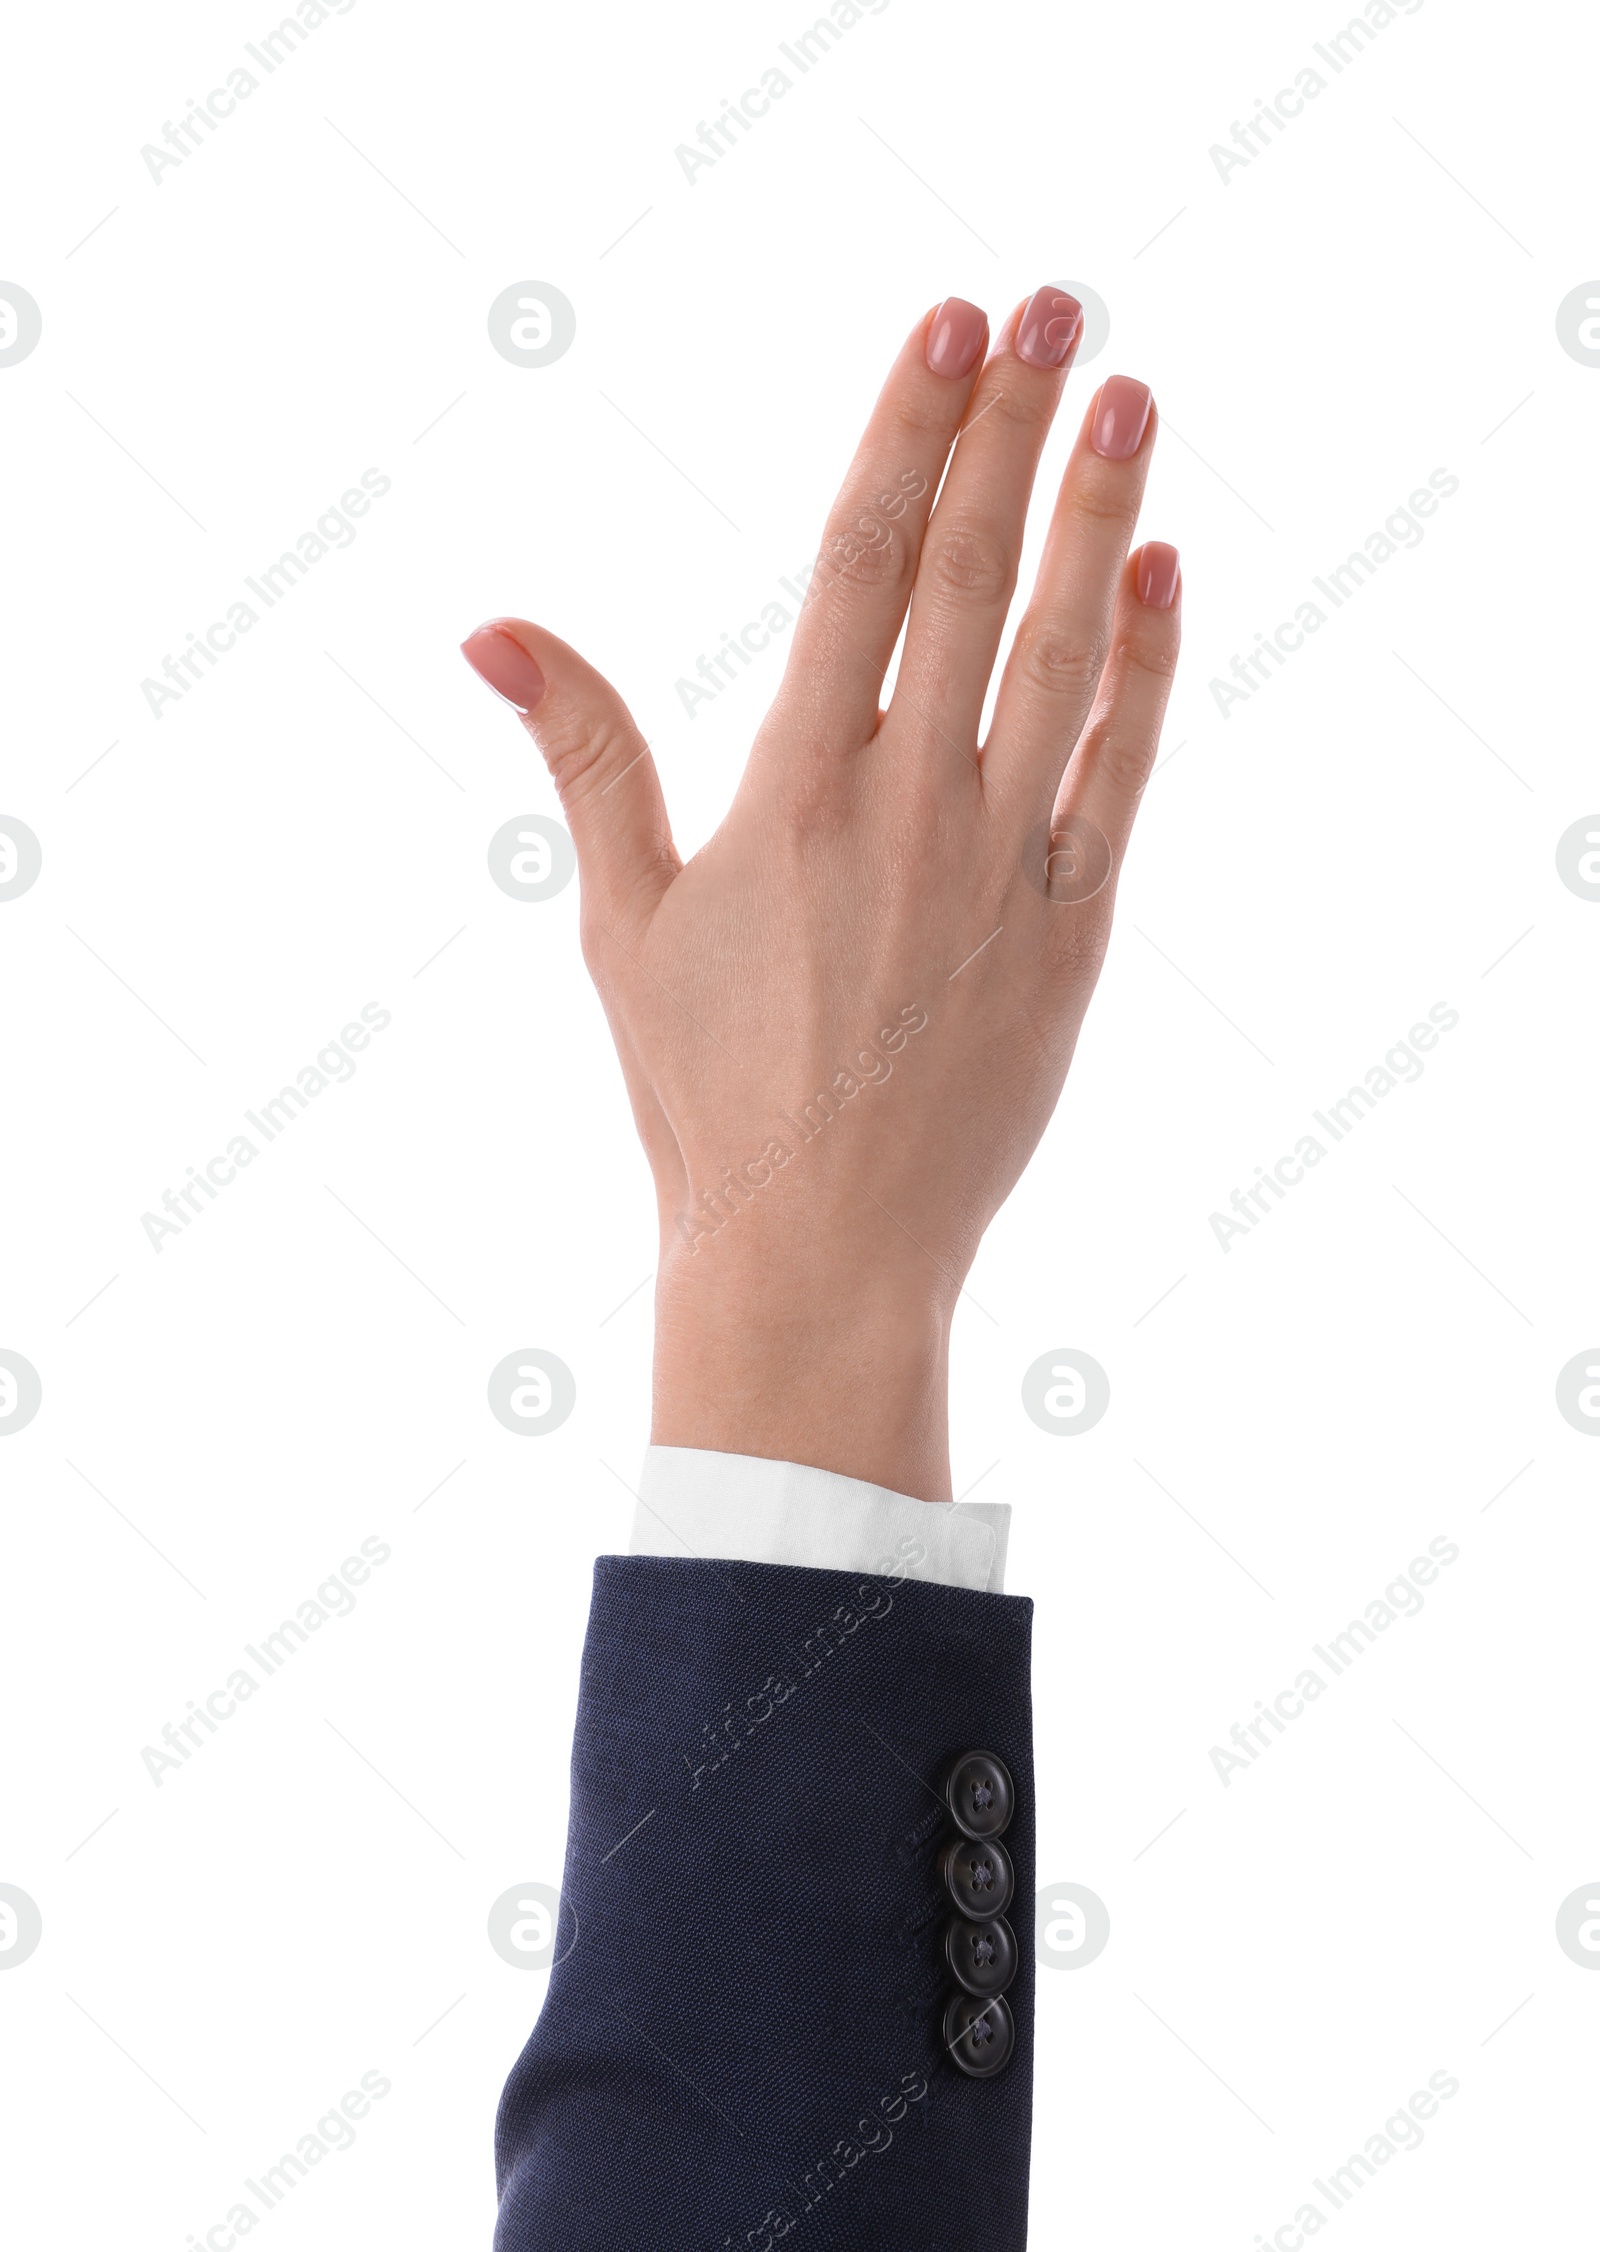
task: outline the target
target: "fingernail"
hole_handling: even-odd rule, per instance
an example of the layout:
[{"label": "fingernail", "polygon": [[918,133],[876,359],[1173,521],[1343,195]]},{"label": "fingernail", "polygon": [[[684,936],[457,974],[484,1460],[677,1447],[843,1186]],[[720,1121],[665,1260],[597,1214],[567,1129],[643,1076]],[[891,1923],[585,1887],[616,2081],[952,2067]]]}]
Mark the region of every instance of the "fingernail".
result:
[{"label": "fingernail", "polygon": [[981,308],[959,298],[951,298],[943,301],[936,309],[929,328],[925,349],[926,364],[933,374],[950,379],[958,379],[969,373],[983,347],[987,334],[987,316]]},{"label": "fingernail", "polygon": [[1179,558],[1176,548],[1166,543],[1150,542],[1143,547],[1137,572],[1136,589],[1139,602],[1146,607],[1165,609],[1172,607],[1178,586]]},{"label": "fingernail", "polygon": [[545,678],[529,652],[496,620],[476,628],[461,645],[462,654],[480,678],[520,713],[529,714],[545,693]]},{"label": "fingernail", "polygon": [[1058,369],[1065,363],[1076,343],[1082,327],[1082,308],[1078,301],[1061,290],[1047,286],[1036,291],[1024,307],[1017,326],[1014,348],[1018,358],[1028,365],[1047,370]]},{"label": "fingernail", "polygon": [[1090,433],[1093,449],[1105,459],[1128,460],[1137,452],[1147,424],[1151,403],[1151,394],[1148,385],[1118,374],[1108,379],[1101,392]]}]

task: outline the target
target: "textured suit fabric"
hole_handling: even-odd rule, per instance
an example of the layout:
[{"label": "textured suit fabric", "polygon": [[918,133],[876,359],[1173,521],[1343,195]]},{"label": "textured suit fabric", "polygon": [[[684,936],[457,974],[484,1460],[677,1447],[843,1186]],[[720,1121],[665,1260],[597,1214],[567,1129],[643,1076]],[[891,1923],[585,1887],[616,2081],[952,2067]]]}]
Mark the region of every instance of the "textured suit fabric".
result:
[{"label": "textured suit fabric", "polygon": [[[1029,1662],[1032,1604],[1023,1598],[833,1571],[638,1556],[597,1559],[576,1726],[558,1954],[541,2015],[503,2093],[496,2136],[500,2206],[495,2252],[774,2252],[1022,2251],[1026,2238],[1033,2034],[1034,1815]],[[1018,2039],[1009,2067],[989,2081],[966,2078],[943,2053],[945,1899],[935,1861],[954,1828],[936,1789],[954,1755],[981,1746],[1011,1768],[1019,1804],[1008,1834],[1022,1966],[1008,1995]]]}]

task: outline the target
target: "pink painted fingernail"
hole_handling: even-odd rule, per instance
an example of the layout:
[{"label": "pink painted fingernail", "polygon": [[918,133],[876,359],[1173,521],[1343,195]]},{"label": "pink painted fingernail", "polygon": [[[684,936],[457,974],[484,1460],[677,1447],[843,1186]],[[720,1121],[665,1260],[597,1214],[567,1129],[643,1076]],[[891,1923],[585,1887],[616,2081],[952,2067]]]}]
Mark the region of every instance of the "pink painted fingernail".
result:
[{"label": "pink painted fingernail", "polygon": [[1036,291],[1024,307],[1015,334],[1015,353],[1024,363],[1041,369],[1054,370],[1063,366],[1075,346],[1082,329],[1082,307],[1075,297],[1048,285]]},{"label": "pink painted fingernail", "polygon": [[532,711],[543,697],[546,685],[542,672],[530,654],[501,621],[495,620],[476,628],[461,645],[462,654],[480,678],[516,710],[524,715]]},{"label": "pink painted fingernail", "polygon": [[1141,553],[1136,582],[1137,598],[1142,605],[1158,609],[1170,609],[1176,596],[1179,573],[1179,557],[1176,548],[1166,543],[1152,542],[1146,544]]},{"label": "pink painted fingernail", "polygon": [[1149,387],[1134,379],[1119,375],[1108,378],[1102,389],[1090,432],[1092,446],[1104,459],[1129,460],[1137,452],[1145,431],[1152,401]]},{"label": "pink painted fingernail", "polygon": [[988,331],[987,316],[981,308],[959,298],[948,298],[938,306],[930,324],[925,349],[926,364],[932,373],[948,379],[959,379],[969,373],[982,350]]}]

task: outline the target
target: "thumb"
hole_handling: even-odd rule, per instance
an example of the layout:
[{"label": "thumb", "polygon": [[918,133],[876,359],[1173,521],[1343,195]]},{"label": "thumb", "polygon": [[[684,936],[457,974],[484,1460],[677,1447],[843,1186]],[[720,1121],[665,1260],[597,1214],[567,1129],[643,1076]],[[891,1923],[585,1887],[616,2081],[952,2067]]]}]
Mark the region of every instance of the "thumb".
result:
[{"label": "thumb", "polygon": [[520,619],[496,618],[475,629],[460,646],[469,664],[519,715],[543,755],[570,826],[584,887],[606,915],[632,922],[646,921],[680,867],[658,778],[647,744],[623,701],[611,684],[560,638]]}]

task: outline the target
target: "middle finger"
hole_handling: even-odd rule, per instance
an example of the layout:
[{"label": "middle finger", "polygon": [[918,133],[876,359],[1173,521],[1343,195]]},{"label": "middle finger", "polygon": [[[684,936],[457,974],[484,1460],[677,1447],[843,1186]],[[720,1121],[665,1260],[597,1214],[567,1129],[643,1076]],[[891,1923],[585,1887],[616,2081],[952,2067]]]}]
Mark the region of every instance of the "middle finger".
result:
[{"label": "middle finger", "polygon": [[1082,307],[1066,292],[1047,286],[1035,292],[1008,324],[973,394],[959,439],[923,542],[888,724],[917,738],[931,729],[976,765],[976,732],[1016,579],[1029,498],[1040,455],[1082,327]]}]

